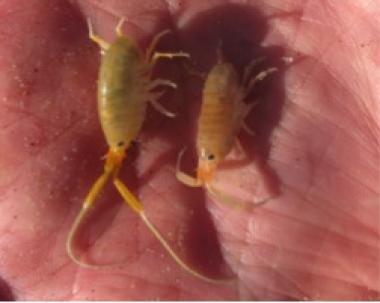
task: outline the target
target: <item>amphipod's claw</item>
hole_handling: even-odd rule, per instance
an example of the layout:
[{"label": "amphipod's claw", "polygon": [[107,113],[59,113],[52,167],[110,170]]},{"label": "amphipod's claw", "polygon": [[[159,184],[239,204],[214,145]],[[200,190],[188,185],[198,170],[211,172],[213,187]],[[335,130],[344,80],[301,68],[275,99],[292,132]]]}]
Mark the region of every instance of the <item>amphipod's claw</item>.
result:
[{"label": "amphipod's claw", "polygon": [[184,147],[180,152],[177,159],[176,170],[176,178],[181,182],[186,185],[190,187],[201,187],[202,185],[202,183],[197,179],[181,171],[181,164],[183,156],[186,150],[186,147]]}]

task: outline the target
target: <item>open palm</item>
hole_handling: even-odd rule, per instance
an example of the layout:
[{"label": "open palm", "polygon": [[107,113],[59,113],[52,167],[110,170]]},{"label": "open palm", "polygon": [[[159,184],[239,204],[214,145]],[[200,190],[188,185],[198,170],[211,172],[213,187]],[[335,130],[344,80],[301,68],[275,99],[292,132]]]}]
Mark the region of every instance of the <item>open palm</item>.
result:
[{"label": "open palm", "polygon": [[[60,300],[65,299],[146,299],[178,300],[189,299],[378,299],[380,290],[379,117],[375,115],[379,109],[377,86],[379,19],[380,10],[369,2],[345,1],[263,1],[240,5],[222,1],[106,1],[0,0],[0,104],[0,209],[0,294],[3,298]],[[147,214],[184,259],[209,276],[236,276],[238,283],[231,285],[216,285],[197,280],[178,267],[110,185],[104,191],[80,236],[83,252],[97,263],[121,262],[121,266],[107,270],[81,269],[66,256],[65,243],[68,231],[91,184],[102,171],[102,157],[107,149],[97,118],[96,99],[96,80],[99,63],[99,49],[89,40],[85,18],[91,18],[97,33],[110,42],[114,37],[114,28],[121,15],[129,19],[122,29],[144,48],[153,35],[168,27],[174,31],[159,44],[160,50],[183,50],[189,52],[199,68],[206,71],[215,61],[215,47],[221,39],[229,59],[240,69],[255,57],[265,56],[270,64],[277,65],[286,54],[298,58],[257,88],[256,98],[261,101],[248,121],[256,134],[253,138],[243,133],[240,139],[252,162],[224,170],[224,189],[260,200],[258,186],[266,180],[276,188],[276,194],[269,202],[253,211],[236,210],[213,202],[202,190],[187,188],[175,179],[174,172],[176,157],[181,148],[194,144],[193,131],[200,100],[201,81],[181,69],[180,59],[161,63],[156,74],[178,82],[179,90],[169,91],[160,101],[170,109],[178,112],[177,119],[169,119],[150,109],[138,142],[130,148],[121,177],[144,204]]]}]

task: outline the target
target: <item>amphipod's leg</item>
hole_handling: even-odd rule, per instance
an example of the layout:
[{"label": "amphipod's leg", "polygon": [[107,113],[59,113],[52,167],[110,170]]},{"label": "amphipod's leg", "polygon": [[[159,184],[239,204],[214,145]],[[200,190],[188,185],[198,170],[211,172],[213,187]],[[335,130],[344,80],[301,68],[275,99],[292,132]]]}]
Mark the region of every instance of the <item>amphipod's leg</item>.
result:
[{"label": "amphipod's leg", "polygon": [[203,185],[200,180],[189,175],[181,171],[181,162],[186,148],[183,148],[180,152],[177,159],[176,170],[176,178],[181,182],[186,185],[190,187],[200,187]]},{"label": "amphipod's leg", "polygon": [[150,61],[151,58],[157,45],[161,38],[170,33],[171,33],[171,31],[170,29],[166,29],[156,35],[155,36],[152,40],[146,51],[146,62]]},{"label": "amphipod's leg", "polygon": [[87,19],[88,28],[89,32],[89,37],[93,42],[97,43],[99,47],[100,47],[102,52],[106,51],[109,48],[110,44],[106,41],[104,40],[100,37],[95,34],[94,33],[91,21],[90,19]]},{"label": "amphipod's leg", "polygon": [[[158,59],[163,58],[169,58],[171,59],[177,57],[183,57],[190,58],[189,54],[182,52],[168,53],[154,52],[155,49],[160,39],[167,34],[171,32],[170,30],[164,30],[164,31],[156,35],[153,39],[151,43],[146,52],[145,60],[149,69],[153,68]],[[163,93],[158,93],[154,94],[150,93],[156,87],[161,86],[168,86],[175,89],[177,88],[177,85],[173,82],[163,79],[155,79],[148,85],[147,90],[148,94],[150,94],[149,100],[153,107],[158,111],[168,117],[172,118],[177,115],[165,109],[162,105],[157,102],[157,100]]]},{"label": "amphipod's leg", "polygon": [[164,58],[171,59],[179,57],[186,58],[190,58],[190,54],[183,52],[173,52],[175,53],[167,52],[156,52],[154,51],[158,43],[162,37],[170,33],[172,31],[168,29],[167,29],[158,34],[153,38],[151,43],[147,49],[146,54],[146,62],[149,62],[152,67],[155,64],[158,59]]},{"label": "amphipod's leg", "polygon": [[158,59],[167,58],[165,59],[182,58],[190,58],[190,56],[188,53],[182,52],[168,53],[170,52],[155,52],[152,57],[151,62],[152,65],[154,65]]},{"label": "amphipod's leg", "polygon": [[160,86],[165,86],[170,87],[174,89],[177,89],[177,84],[169,80],[159,78],[152,81],[148,84],[147,90],[150,91]]},{"label": "amphipod's leg", "polygon": [[243,85],[247,85],[251,77],[252,71],[257,65],[265,60],[265,57],[258,57],[260,58],[253,59],[244,70],[242,81]]},{"label": "amphipod's leg", "polygon": [[252,136],[255,136],[255,132],[247,125],[245,121],[243,121],[242,124],[242,129],[247,133]]},{"label": "amphipod's leg", "polygon": [[66,244],[67,253],[72,260],[79,265],[85,267],[91,267],[96,268],[101,266],[91,264],[81,261],[79,256],[77,256],[74,246],[74,242],[80,228],[82,222],[98,196],[111,176],[118,172],[122,162],[124,155],[110,151],[109,151],[107,155],[106,161],[103,174],[95,181],[85,199],[81,209],[74,222],[70,229],[67,239]]},{"label": "amphipod's leg", "polygon": [[207,282],[212,283],[226,283],[234,281],[230,279],[214,279],[206,276],[200,273],[191,267],[187,264],[177,255],[168,242],[167,242],[158,229],[148,218],[145,213],[143,205],[137,199],[129,190],[124,184],[121,180],[116,178],[114,181],[114,184],[123,198],[126,203],[136,212],[147,227],[177,264],[184,270],[189,273],[195,277]]},{"label": "amphipod's leg", "polygon": [[246,117],[248,117],[251,112],[253,109],[258,103],[257,101],[249,104],[242,103],[243,108],[242,112],[241,121],[241,126],[243,130],[247,133],[252,136],[255,136],[255,132],[249,127],[245,121]]},{"label": "amphipod's leg", "polygon": [[235,144],[236,148],[239,153],[245,155],[243,156],[247,156],[242,144],[239,138],[237,136],[235,139]]},{"label": "amphipod's leg", "polygon": [[117,36],[119,37],[123,36],[122,27],[126,20],[126,18],[125,17],[121,17],[119,21],[116,26],[115,31]]},{"label": "amphipod's leg", "polygon": [[245,87],[244,92],[243,99],[245,99],[257,82],[261,81],[271,74],[274,73],[278,71],[278,69],[274,67],[270,68],[269,68],[266,70],[261,72],[254,77],[248,81],[248,83]]},{"label": "amphipod's leg", "polygon": [[175,118],[176,116],[176,114],[168,110],[157,101],[165,92],[163,90],[162,92],[152,93],[149,94],[148,100],[155,110],[169,118]]},{"label": "amphipod's leg", "polygon": [[177,85],[173,82],[169,80],[161,79],[156,79],[152,81],[148,85],[147,89],[148,93],[148,100],[155,109],[162,114],[170,118],[172,118],[176,117],[176,114],[168,110],[157,101],[165,92],[164,91],[158,92],[150,92],[157,87],[162,86],[166,86],[175,89],[177,88]]}]

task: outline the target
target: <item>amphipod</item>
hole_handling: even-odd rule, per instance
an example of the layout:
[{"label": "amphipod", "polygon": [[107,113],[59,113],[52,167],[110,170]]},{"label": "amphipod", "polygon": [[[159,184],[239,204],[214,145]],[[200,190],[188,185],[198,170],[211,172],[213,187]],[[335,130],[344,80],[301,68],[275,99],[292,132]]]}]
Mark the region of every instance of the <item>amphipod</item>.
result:
[{"label": "amphipod", "polygon": [[244,101],[257,82],[262,80],[269,75],[277,71],[277,68],[270,68],[260,73],[254,77],[251,77],[252,69],[259,60],[252,61],[245,70],[241,81],[233,65],[225,60],[221,52],[220,48],[218,48],[218,61],[211,69],[206,78],[202,96],[202,101],[200,113],[198,120],[196,140],[196,147],[198,158],[197,172],[196,177],[190,176],[181,170],[181,162],[185,149],[180,152],[177,161],[176,176],[179,181],[191,187],[205,187],[210,194],[218,201],[234,206],[245,207],[247,204],[234,197],[229,196],[213,186],[214,175],[217,168],[221,161],[226,157],[237,142],[237,136],[241,129],[253,134],[244,121],[247,116],[251,111],[256,103],[245,103]]},{"label": "amphipod", "polygon": [[185,263],[174,251],[155,226],[146,215],[143,206],[119,178],[118,174],[126,155],[127,150],[133,140],[135,140],[143,124],[148,103],[160,112],[169,117],[175,116],[156,101],[163,92],[152,92],[156,87],[163,86],[177,87],[173,82],[162,79],[151,80],[152,70],[157,60],[162,58],[189,57],[186,53],[179,52],[175,53],[163,53],[154,51],[161,37],[170,32],[167,30],[155,36],[144,55],[132,39],[122,34],[122,25],[125,20],[121,19],[116,28],[116,40],[110,44],[94,34],[90,21],[88,21],[89,33],[89,38],[100,46],[102,56],[98,84],[98,110],[101,126],[109,149],[105,159],[104,170],[102,174],[91,187],[77,216],[69,232],[66,246],[68,254],[74,262],[81,266],[94,268],[105,267],[99,265],[86,263],[76,254],[73,243],[84,218],[108,180],[112,179],[114,185],[125,201],[141,219],[170,255],[180,267],[194,276],[209,282],[216,282],[220,281],[209,278],[198,272]]}]

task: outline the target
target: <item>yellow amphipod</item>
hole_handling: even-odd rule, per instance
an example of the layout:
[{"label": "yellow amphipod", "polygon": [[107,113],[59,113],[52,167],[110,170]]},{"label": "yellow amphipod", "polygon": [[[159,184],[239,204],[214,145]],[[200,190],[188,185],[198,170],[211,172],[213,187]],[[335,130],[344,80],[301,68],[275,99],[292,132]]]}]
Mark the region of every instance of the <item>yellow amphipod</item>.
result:
[{"label": "yellow amphipod", "polygon": [[228,154],[237,142],[237,136],[242,127],[248,133],[253,134],[244,121],[256,103],[247,104],[244,101],[251,90],[258,81],[262,80],[267,76],[277,71],[277,68],[270,68],[260,73],[254,77],[251,77],[252,69],[259,60],[253,61],[245,70],[241,82],[233,65],[224,59],[220,48],[218,48],[218,61],[212,68],[208,74],[204,85],[200,115],[198,121],[196,143],[196,147],[198,158],[197,174],[195,178],[181,171],[181,160],[184,153],[185,149],[180,152],[177,162],[176,175],[178,180],[187,185],[193,187],[200,187],[204,186],[211,195],[221,202],[234,206],[245,206],[244,202],[239,200],[224,193],[212,185],[214,174],[219,164]]},{"label": "yellow amphipod", "polygon": [[173,250],[155,226],[146,216],[143,206],[118,177],[118,173],[126,154],[126,150],[137,136],[144,121],[147,104],[149,103],[160,112],[170,117],[175,116],[156,102],[162,93],[153,92],[151,91],[159,86],[177,87],[173,82],[162,79],[150,79],[155,62],[161,58],[189,57],[189,55],[181,52],[171,53],[153,52],[160,38],[169,32],[169,30],[159,33],[152,41],[144,56],[135,42],[122,34],[121,28],[125,20],[121,19],[116,28],[117,38],[111,45],[93,33],[90,21],[88,21],[90,39],[98,44],[103,54],[99,73],[98,92],[98,111],[102,129],[109,147],[105,162],[103,174],[96,180],[86,197],[81,209],[70,230],[67,240],[66,246],[68,254],[74,262],[81,266],[95,268],[99,268],[104,266],[86,263],[76,254],[73,243],[83,219],[93,204],[95,200],[109,179],[113,178],[113,183],[127,204],[137,213],[148,228],[179,266],[196,277],[209,282],[217,282],[221,281],[209,278],[194,270],[182,260]]}]

